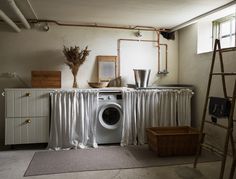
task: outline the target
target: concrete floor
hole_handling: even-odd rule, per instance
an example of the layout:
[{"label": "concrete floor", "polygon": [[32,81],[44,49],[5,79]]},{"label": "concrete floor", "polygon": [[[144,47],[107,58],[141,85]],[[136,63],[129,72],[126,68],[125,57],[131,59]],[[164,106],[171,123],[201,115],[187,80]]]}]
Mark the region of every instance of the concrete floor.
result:
[{"label": "concrete floor", "polygon": [[[160,167],[141,168],[116,170],[96,171],[80,172],[49,175],[34,176],[28,177],[23,177],[24,173],[26,170],[34,154],[34,152],[39,150],[22,150],[14,150],[0,151],[0,179],[20,179],[24,178],[29,179],[87,179],[217,179],[219,174],[220,166],[220,162],[199,163],[196,170],[192,168],[192,164]],[[224,178],[228,178],[229,169],[231,163],[229,158],[227,163],[226,170]]]}]

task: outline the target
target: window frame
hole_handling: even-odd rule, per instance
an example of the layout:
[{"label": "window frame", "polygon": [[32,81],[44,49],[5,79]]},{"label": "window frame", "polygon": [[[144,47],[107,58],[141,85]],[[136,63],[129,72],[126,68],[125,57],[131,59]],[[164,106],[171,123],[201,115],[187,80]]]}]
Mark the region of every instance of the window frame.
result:
[{"label": "window frame", "polygon": [[[234,45],[230,44],[230,46],[228,47],[222,47],[222,49],[232,48],[236,48],[236,22],[235,13],[232,14],[227,16],[226,16],[216,20],[212,21],[212,34],[213,38],[212,42],[212,46],[214,46],[215,39],[217,39],[221,40],[223,38],[221,37],[225,38],[229,37],[231,38],[230,40],[232,43],[232,39],[234,35]],[[220,28],[222,23],[226,23],[224,22],[230,22],[230,33],[223,36],[222,36],[221,35],[221,30]],[[235,25],[234,32],[232,32],[232,21],[235,21]]]}]

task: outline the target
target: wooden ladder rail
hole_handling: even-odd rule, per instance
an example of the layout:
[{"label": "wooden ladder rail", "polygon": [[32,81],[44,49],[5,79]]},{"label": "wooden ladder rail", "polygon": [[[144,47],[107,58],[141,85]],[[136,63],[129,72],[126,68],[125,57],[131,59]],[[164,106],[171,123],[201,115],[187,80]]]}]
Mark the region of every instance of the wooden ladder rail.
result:
[{"label": "wooden ladder rail", "polygon": [[[221,166],[220,174],[219,178],[222,179],[223,179],[224,175],[225,166],[227,157],[228,149],[228,144],[230,139],[233,155],[233,157],[235,153],[235,149],[233,135],[233,118],[235,102],[235,86],[236,84],[234,84],[234,89],[233,96],[231,104],[230,114],[228,118],[228,127],[225,140],[224,149],[224,153]],[[221,45],[219,40],[216,40],[216,42],[218,45],[219,55],[220,63],[221,73],[222,83],[224,95],[225,98],[227,98],[227,92],[225,78],[225,74],[234,75],[232,72],[232,74],[228,73],[225,73],[224,68],[224,66],[222,54]],[[212,71],[212,75],[214,75],[213,73]]]},{"label": "wooden ladder rail", "polygon": [[200,137],[199,137],[200,139],[199,144],[197,148],[197,151],[196,156],[194,162],[194,168],[196,168],[198,160],[200,154],[202,149],[202,145],[200,144],[202,144],[204,139],[203,140],[204,136],[203,133],[204,127],[204,123],[206,115],[207,108],[209,96],[210,90],[212,79],[212,73],[214,68],[216,52],[217,47],[217,43],[215,41],[213,54],[212,59],[212,61],[210,69],[210,72],[208,80],[207,90],[205,98],[204,108],[203,109],[202,120],[200,130]]},{"label": "wooden ladder rail", "polygon": [[231,168],[230,175],[229,179],[233,179],[235,171],[236,165],[236,156],[234,156],[233,161]]},{"label": "wooden ladder rail", "polygon": [[[221,75],[220,73],[222,80],[222,84],[223,88],[224,98],[228,98],[226,84],[225,79],[225,75],[236,75],[236,73],[225,73],[224,69],[224,65],[223,60],[222,51],[221,47],[220,40],[216,40],[216,42],[218,46],[218,49],[220,62]],[[235,149],[233,136],[233,132],[234,131],[230,132],[229,136],[231,144],[233,154],[234,156]],[[229,115],[228,122],[228,127],[232,127],[232,131],[233,129],[233,115],[231,119]],[[211,75],[218,75],[217,73],[213,73],[213,71],[212,71]],[[231,109],[229,110],[231,111],[233,110],[234,112],[234,108],[232,108],[233,105],[231,105]],[[227,151],[226,153],[226,158],[227,156]],[[233,95],[234,97],[234,92]],[[233,97],[232,100],[233,102]],[[222,170],[224,170],[223,168]]]},{"label": "wooden ladder rail", "polygon": [[[231,124],[232,130],[232,135],[233,133],[233,121],[234,123],[233,119],[235,107],[236,91],[236,81],[235,79],[234,88],[232,100],[231,107],[230,116],[231,121],[232,119],[230,126]],[[236,166],[236,154],[235,149],[234,147],[233,155],[233,160],[230,172],[230,176],[229,179],[233,179],[234,178],[234,174]],[[235,142],[233,145],[234,146]]]},{"label": "wooden ladder rail", "polygon": [[[199,144],[197,150],[196,156],[194,162],[194,168],[196,168],[199,156],[202,150],[203,145],[204,141],[204,137],[203,133],[206,120],[206,114],[208,103],[211,86],[212,80],[213,75],[221,75],[223,91],[225,99],[226,98],[228,98],[227,93],[225,78],[225,75],[236,75],[236,73],[225,73],[224,70],[223,60],[221,46],[220,47],[220,42],[217,38],[215,41],[214,48],[209,76],[209,77],[205,99],[204,107],[202,116],[202,120],[200,130],[200,137]],[[233,116],[235,101],[235,94],[233,94],[232,101],[231,109],[230,111],[230,115],[228,119],[228,125],[226,128],[227,132],[225,140],[224,149],[224,151],[222,157],[222,161],[220,173],[220,179],[223,179],[224,172],[227,155],[228,147],[229,140],[230,140],[232,148],[233,156],[235,156],[235,149],[233,137]],[[220,66],[221,72],[219,73],[213,73],[215,63],[216,53],[217,52],[219,52]],[[236,83],[235,81],[234,90],[236,87]],[[236,166],[236,162],[235,160],[235,164]],[[218,46],[218,51],[217,49]]]}]

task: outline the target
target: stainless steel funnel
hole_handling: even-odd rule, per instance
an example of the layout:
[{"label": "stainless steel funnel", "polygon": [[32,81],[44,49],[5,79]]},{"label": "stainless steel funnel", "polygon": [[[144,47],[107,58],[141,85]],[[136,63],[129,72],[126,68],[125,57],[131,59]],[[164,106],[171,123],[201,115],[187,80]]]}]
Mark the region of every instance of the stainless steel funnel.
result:
[{"label": "stainless steel funnel", "polygon": [[151,70],[149,69],[132,69],[134,70],[134,74],[135,78],[136,87],[147,87],[148,85],[150,74]]}]

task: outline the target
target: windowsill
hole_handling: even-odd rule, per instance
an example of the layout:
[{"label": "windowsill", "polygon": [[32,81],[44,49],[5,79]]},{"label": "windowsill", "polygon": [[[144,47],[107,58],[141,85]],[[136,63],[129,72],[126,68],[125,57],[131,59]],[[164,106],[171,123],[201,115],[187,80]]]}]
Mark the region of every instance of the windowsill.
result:
[{"label": "windowsill", "polygon": [[[222,48],[221,51],[223,52],[236,51],[236,47],[231,47],[227,48]],[[201,52],[197,52],[197,55],[206,54],[213,52],[213,50],[209,50],[211,51]],[[218,51],[218,50],[217,49],[217,51]]]}]

